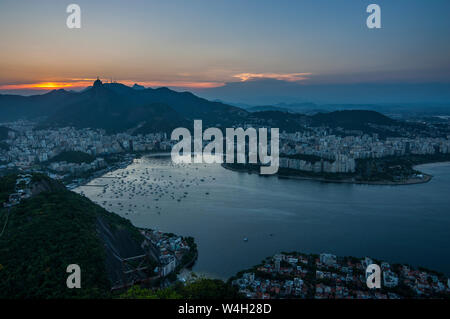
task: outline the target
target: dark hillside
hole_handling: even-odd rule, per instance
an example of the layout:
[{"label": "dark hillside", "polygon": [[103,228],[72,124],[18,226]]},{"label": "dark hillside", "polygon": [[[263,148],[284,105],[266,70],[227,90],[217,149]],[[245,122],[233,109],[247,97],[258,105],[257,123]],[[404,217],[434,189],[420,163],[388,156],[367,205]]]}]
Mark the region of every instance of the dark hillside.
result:
[{"label": "dark hillside", "polygon": [[[138,230],[127,220],[105,210],[81,195],[68,191],[57,182],[45,179],[38,181],[33,178],[33,185],[36,195],[14,207],[9,212],[5,209],[0,209],[0,226],[6,225],[5,230],[0,239],[0,298],[97,298],[108,297],[111,286],[117,282],[117,274],[121,272],[117,263],[111,262],[111,250],[121,258],[143,254],[140,245],[143,239]],[[66,267],[70,264],[78,264],[81,268],[82,275],[81,279],[82,289],[68,289],[66,285],[67,274]]]}]

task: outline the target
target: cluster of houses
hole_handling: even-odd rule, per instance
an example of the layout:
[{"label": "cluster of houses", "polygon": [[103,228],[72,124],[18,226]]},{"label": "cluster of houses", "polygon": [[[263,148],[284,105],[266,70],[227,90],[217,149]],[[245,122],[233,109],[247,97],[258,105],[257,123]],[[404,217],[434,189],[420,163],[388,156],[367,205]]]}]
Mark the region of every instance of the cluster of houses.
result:
[{"label": "cluster of houses", "polygon": [[3,207],[7,208],[20,204],[20,202],[24,199],[31,197],[31,191],[30,187],[29,187],[32,180],[32,176],[29,174],[21,174],[17,176],[14,192],[9,195],[8,201],[3,203]]},{"label": "cluster of houses", "polygon": [[61,173],[65,173],[78,174],[83,173],[88,171],[101,169],[107,167],[107,163],[104,159],[99,157],[90,163],[69,163],[64,161],[58,162],[53,162],[49,164],[49,169],[56,172]]},{"label": "cluster of houses", "polygon": [[410,138],[400,137],[389,137],[385,139],[379,138],[377,134],[355,136],[351,134],[344,136],[329,134],[329,128],[313,128],[312,131],[289,133],[284,132],[280,134],[280,153],[291,155],[300,154],[312,155],[331,160],[338,160],[338,155],[344,155],[339,160],[342,164],[351,165],[351,159],[376,158],[380,158],[390,156],[402,156],[412,154],[418,155],[433,154],[437,152],[446,154],[450,153],[450,136],[442,137],[426,137],[418,136]]},{"label": "cluster of houses", "polygon": [[293,298],[306,298],[310,292],[311,288],[307,279],[311,271],[308,266],[309,262],[308,258],[303,255],[290,255],[278,254],[267,260],[266,263],[257,267],[254,272],[246,272],[239,278],[232,281],[232,284],[238,287],[239,291],[248,298],[253,299]]},{"label": "cluster of houses", "polygon": [[370,289],[367,285],[367,267],[375,263],[371,258],[367,257],[361,259],[349,257],[338,257],[332,254],[323,253],[318,256],[296,253],[292,254],[279,254],[267,259],[263,265],[258,266],[251,271],[244,273],[232,282],[247,298],[258,299],[291,298],[340,299],[400,299],[405,297],[426,298],[437,298],[450,295],[450,280],[432,271],[415,270],[406,265],[391,265],[386,262],[381,262],[381,289]]},{"label": "cluster of houses", "polygon": [[164,277],[175,271],[180,264],[183,257],[190,249],[190,247],[182,236],[178,236],[173,234],[164,233],[156,230],[150,230],[144,229],[140,232],[151,244],[150,248],[155,256],[156,255],[159,261],[160,265],[154,272],[158,272],[161,277]]},{"label": "cluster of houses", "polygon": [[281,157],[280,160],[280,168],[286,168],[317,173],[351,173],[355,172],[356,168],[356,164],[355,159],[341,154],[337,154],[334,161],[330,161],[322,159],[319,161],[313,163],[308,161],[293,158]]},{"label": "cluster of houses", "polygon": [[11,129],[5,142],[8,148],[0,148],[0,163],[5,162],[5,168],[9,168],[18,167],[24,169],[29,169],[37,163],[45,162],[65,151],[80,151],[91,155],[95,157],[108,155],[141,151],[170,150],[173,143],[164,132],[135,136],[127,133],[107,134],[104,130],[90,129],[91,128],[80,129],[72,127],[68,127],[47,129],[36,129],[36,123],[25,121],[15,121],[17,122],[4,123],[1,125]]}]

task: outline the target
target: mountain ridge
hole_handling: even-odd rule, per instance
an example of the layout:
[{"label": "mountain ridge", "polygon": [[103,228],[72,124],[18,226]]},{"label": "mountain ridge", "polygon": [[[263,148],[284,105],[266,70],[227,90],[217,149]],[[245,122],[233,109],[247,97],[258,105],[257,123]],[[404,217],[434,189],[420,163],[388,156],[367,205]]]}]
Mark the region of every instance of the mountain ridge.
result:
[{"label": "mountain ridge", "polygon": [[118,132],[130,129],[144,123],[147,129],[139,129],[143,133],[148,133],[151,126],[159,130],[163,128],[167,131],[179,126],[187,126],[187,122],[196,119],[201,119],[207,124],[230,124],[247,115],[247,112],[239,108],[218,102],[212,102],[196,96],[189,92],[178,92],[165,88],[134,88],[118,83],[99,83],[81,92],[71,92],[61,89],[52,91],[42,95],[25,96],[5,95],[0,95],[0,117],[8,122],[22,118],[33,119],[41,117],[48,118],[42,122],[44,126],[65,126],[103,128],[110,132]]},{"label": "mountain ridge", "polygon": [[7,120],[16,120],[20,118],[34,119],[42,118],[38,127],[42,128],[72,126],[78,128],[85,128],[104,129],[108,133],[127,132],[133,134],[143,134],[159,132],[169,132],[178,127],[192,128],[194,119],[202,119],[204,127],[233,127],[239,124],[248,123],[279,128],[290,132],[301,131],[304,125],[339,127],[370,132],[368,124],[387,125],[394,125],[399,123],[377,112],[369,110],[360,110],[338,111],[308,115],[290,112],[284,109],[270,108],[251,110],[245,110],[239,107],[228,105],[219,101],[210,101],[197,96],[190,92],[176,92],[166,87],[156,88],[130,87],[120,83],[103,83],[98,79],[92,86],[80,92],[73,92],[62,89],[52,91],[45,94],[26,97],[10,95],[0,95],[0,117]]}]

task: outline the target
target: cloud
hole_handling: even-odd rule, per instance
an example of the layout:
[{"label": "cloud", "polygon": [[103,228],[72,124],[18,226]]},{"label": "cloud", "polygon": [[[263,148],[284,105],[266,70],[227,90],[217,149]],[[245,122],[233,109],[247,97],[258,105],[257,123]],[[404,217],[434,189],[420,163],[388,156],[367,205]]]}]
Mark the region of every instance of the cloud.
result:
[{"label": "cloud", "polygon": [[251,80],[260,79],[273,79],[290,82],[294,82],[301,81],[309,79],[309,76],[313,74],[311,73],[242,73],[234,75],[233,74],[233,78],[237,78],[241,80],[243,82]]}]

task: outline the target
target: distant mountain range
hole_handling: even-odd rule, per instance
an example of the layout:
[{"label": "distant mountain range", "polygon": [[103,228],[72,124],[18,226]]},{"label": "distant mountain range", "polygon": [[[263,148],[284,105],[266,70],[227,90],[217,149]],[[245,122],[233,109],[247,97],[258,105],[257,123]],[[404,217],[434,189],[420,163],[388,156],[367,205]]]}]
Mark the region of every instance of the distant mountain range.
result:
[{"label": "distant mountain range", "polygon": [[219,124],[226,125],[246,116],[247,112],[239,108],[221,103],[209,101],[198,97],[188,92],[177,92],[167,88],[147,89],[137,85],[130,87],[117,83],[110,83],[104,84],[98,79],[93,86],[81,92],[70,92],[63,90],[55,90],[43,95],[28,96],[8,95],[0,95],[0,118],[4,121],[11,121],[19,119],[42,119],[42,126],[67,126],[101,128],[111,132],[119,132],[129,130],[146,133],[153,131],[170,130],[179,126],[187,126],[195,119],[202,119],[206,124],[211,125]]},{"label": "distant mountain range", "polygon": [[[70,92],[63,90],[55,90],[43,95],[28,96],[8,95],[0,95],[0,118],[5,122],[20,119],[36,119],[40,121],[40,127],[54,127],[71,126],[79,128],[92,128],[105,129],[108,133],[127,132],[134,134],[166,131],[170,132],[177,127],[192,127],[194,119],[203,119],[204,126],[229,127],[237,124],[250,123],[280,128],[280,130],[295,131],[305,124],[316,126],[326,125],[332,127],[339,126],[349,129],[361,129],[365,131],[370,131],[368,124],[391,125],[397,122],[377,112],[365,110],[339,111],[309,115],[291,112],[289,107],[281,107],[263,106],[245,110],[242,108],[208,100],[199,97],[189,92],[178,92],[165,88],[152,89],[143,87],[137,84],[131,87],[118,83],[110,83],[104,84],[98,79],[93,85],[80,92]],[[302,107],[315,107],[310,102]]]},{"label": "distant mountain range", "polygon": [[263,122],[272,127],[277,127],[288,132],[302,131],[304,126],[318,127],[322,126],[332,128],[341,128],[347,130],[357,130],[366,133],[376,133],[384,135],[383,131],[376,128],[372,125],[401,126],[405,127],[411,125],[404,122],[395,120],[375,111],[359,110],[344,110],[325,113],[320,113],[309,115],[294,113],[288,113],[280,111],[263,111],[250,113],[249,120],[252,122]]},{"label": "distant mountain range", "polygon": [[281,102],[292,104],[311,102],[322,104],[394,104],[398,103],[405,104],[450,104],[450,82],[436,83],[346,83],[337,84],[315,83],[302,83],[263,78],[244,81],[230,82],[218,87],[203,89],[194,89],[194,92],[208,99],[218,99],[232,103],[244,103],[250,105],[275,105]]},{"label": "distant mountain range", "polygon": [[[344,110],[366,110],[375,111],[396,119],[414,119],[426,117],[446,116],[450,116],[450,103],[401,103],[379,104],[320,104],[303,102],[305,103],[278,103],[270,105],[251,105],[243,103],[227,103],[242,108],[249,112],[274,111],[278,111],[292,113],[298,113],[312,115],[318,113],[326,113]],[[221,102],[226,103],[225,101],[217,100]]]}]

